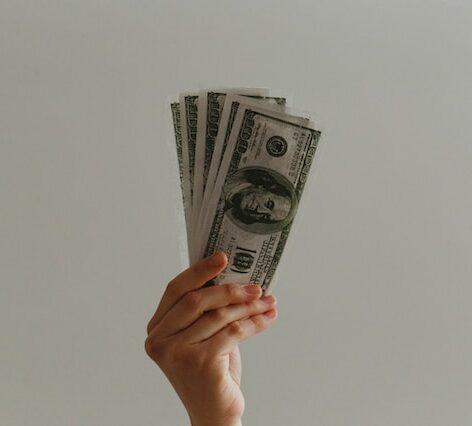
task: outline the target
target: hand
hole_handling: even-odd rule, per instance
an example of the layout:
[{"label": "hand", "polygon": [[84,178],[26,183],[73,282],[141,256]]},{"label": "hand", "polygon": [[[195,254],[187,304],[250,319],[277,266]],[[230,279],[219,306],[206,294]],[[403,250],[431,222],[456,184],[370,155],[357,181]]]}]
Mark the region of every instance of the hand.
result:
[{"label": "hand", "polygon": [[169,283],[154,315],[148,323],[148,336],[145,343],[146,352],[161,368],[173,386],[186,408],[193,426],[228,426],[239,425],[244,408],[244,399],[240,389],[241,367],[238,343],[247,338],[266,329],[276,319],[275,298],[271,296],[261,297],[261,288],[257,285],[228,284],[202,288],[205,283],[219,274],[227,266],[227,258],[223,253],[219,252],[184,271]]}]

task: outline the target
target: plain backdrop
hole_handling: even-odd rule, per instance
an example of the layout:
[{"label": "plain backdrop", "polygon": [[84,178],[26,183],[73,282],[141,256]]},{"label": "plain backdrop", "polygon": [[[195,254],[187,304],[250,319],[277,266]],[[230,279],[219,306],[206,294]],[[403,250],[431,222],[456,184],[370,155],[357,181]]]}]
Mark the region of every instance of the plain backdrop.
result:
[{"label": "plain backdrop", "polygon": [[180,1],[0,0],[0,422],[1,426],[187,425],[186,413],[162,374],[144,354],[145,327],[168,280],[183,268],[178,185],[167,100],[182,90],[229,86],[270,87],[293,96],[296,108],[313,111],[324,140],[274,291],[279,301],[280,318],[271,330],[243,344],[243,386],[247,402],[244,425],[397,426],[472,425],[472,129],[472,3],[465,1],[408,0],[384,1]]}]

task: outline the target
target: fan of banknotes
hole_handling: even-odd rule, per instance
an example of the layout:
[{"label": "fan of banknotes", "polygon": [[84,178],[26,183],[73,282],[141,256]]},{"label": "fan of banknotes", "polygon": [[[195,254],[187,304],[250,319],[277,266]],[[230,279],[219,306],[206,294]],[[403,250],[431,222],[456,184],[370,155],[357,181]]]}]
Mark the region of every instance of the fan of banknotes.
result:
[{"label": "fan of banknotes", "polygon": [[261,285],[264,292],[268,290],[283,252],[289,233],[315,153],[320,135],[309,116],[292,114],[288,109],[285,97],[271,96],[268,89],[227,89],[180,94],[178,101],[171,104],[186,226],[189,259],[191,263],[220,250],[228,255],[228,267],[211,283],[216,284],[221,282],[252,283]]}]

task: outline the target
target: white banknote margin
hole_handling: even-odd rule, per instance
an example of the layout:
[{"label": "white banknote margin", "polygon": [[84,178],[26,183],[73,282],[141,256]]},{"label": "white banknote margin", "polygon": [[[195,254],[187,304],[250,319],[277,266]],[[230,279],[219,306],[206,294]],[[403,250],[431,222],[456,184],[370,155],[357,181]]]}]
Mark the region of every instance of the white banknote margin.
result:
[{"label": "white banknote margin", "polygon": [[284,98],[285,100],[285,107],[288,108],[292,108],[293,106],[293,97],[294,99],[293,91],[289,90],[272,88],[270,90],[270,95],[268,96],[275,98]]},{"label": "white banknote margin", "polygon": [[215,149],[208,175],[207,186],[205,190],[202,206],[205,206],[205,210],[202,210],[195,228],[197,229],[196,239],[198,242],[196,256],[197,259],[201,258],[206,245],[205,225],[207,218],[211,210],[207,208],[214,194],[215,186],[216,181],[220,172],[221,164],[223,163],[226,152],[223,155],[221,162],[218,161],[222,154],[223,144],[229,122],[230,113],[233,103],[237,102],[241,105],[256,107],[263,105],[264,109],[271,111],[285,111],[285,105],[271,104],[273,94],[267,95],[269,98],[259,99],[250,98],[243,95],[228,94],[225,99],[225,105],[222,112],[222,117],[215,142]]}]

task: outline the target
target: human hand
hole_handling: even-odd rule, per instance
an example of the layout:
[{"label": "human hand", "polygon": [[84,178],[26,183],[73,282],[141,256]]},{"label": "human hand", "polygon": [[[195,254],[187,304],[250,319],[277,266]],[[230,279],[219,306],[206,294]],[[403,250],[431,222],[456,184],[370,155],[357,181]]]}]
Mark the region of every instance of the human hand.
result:
[{"label": "human hand", "polygon": [[145,343],[146,352],[159,366],[170,381],[183,403],[189,415],[192,426],[238,426],[244,409],[244,398],[240,389],[241,365],[238,343],[247,338],[266,329],[275,319],[277,315],[275,298],[271,296],[261,296],[261,288],[257,285],[228,284],[209,287],[202,287],[206,282],[219,274],[227,266],[227,257],[220,252],[197,263],[180,274],[169,283],[155,313],[148,324],[148,336]]}]

